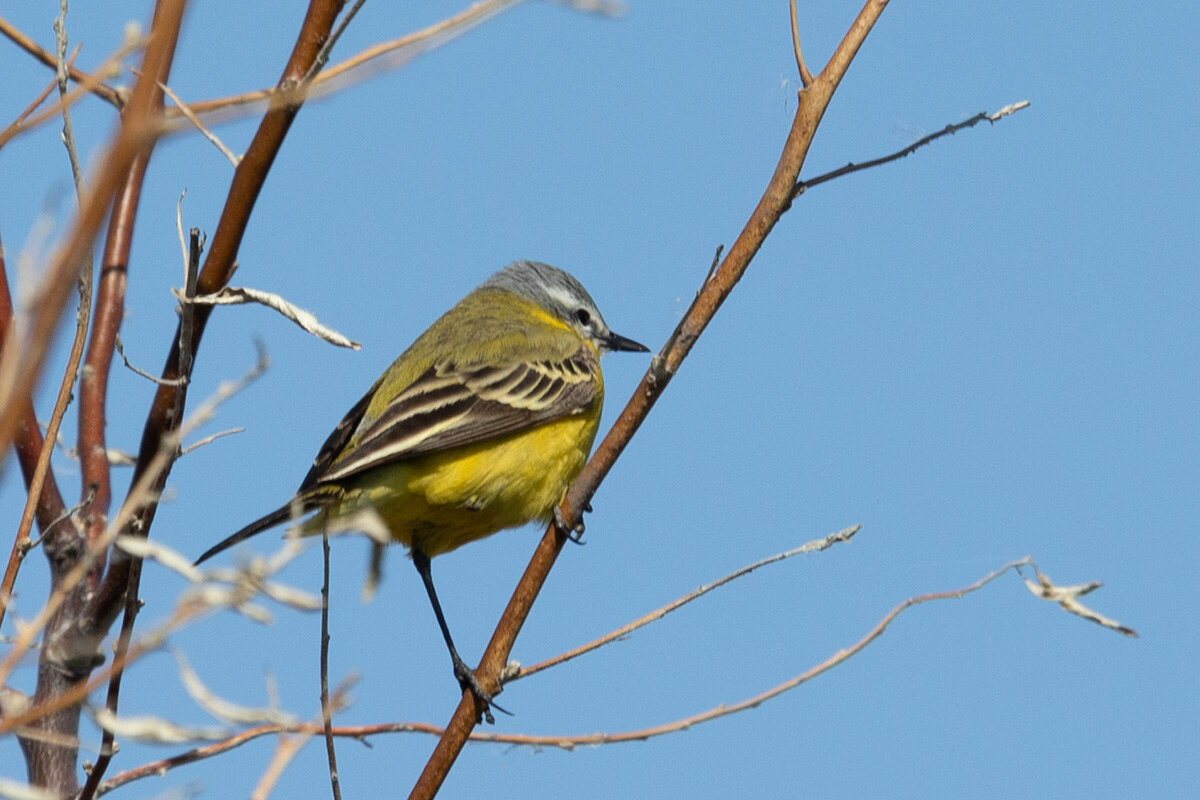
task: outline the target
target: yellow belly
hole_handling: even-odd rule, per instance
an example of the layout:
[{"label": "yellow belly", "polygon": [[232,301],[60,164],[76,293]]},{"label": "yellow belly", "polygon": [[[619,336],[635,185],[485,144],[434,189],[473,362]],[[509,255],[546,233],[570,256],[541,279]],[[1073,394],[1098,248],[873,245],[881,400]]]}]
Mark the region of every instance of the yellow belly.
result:
[{"label": "yellow belly", "polygon": [[568,486],[582,468],[591,449],[599,421],[597,411],[554,420],[527,431],[483,443],[462,447],[371,470],[353,480],[335,502],[301,527],[303,534],[319,533],[326,520],[372,508],[387,525],[394,539],[410,547],[416,546],[431,558],[503,529],[535,521],[548,521]]}]

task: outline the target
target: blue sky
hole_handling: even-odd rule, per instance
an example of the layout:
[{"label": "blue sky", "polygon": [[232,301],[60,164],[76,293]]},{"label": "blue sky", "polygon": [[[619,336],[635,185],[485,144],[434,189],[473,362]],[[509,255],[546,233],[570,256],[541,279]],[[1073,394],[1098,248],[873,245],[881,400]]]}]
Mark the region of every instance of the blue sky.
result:
[{"label": "blue sky", "polygon": [[[1128,640],[1035,599],[1012,574],[971,597],[912,609],[868,650],[836,670],[757,709],[653,741],[560,752],[475,744],[459,759],[442,796],[835,797],[1186,796],[1200,781],[1195,592],[1200,356],[1196,29],[1200,14],[1192,3],[1115,4],[1099,13],[1015,0],[979,6],[892,3],[855,62],[822,123],[804,175],[879,156],[972,114],[1029,99],[1017,116],[946,139],[900,162],[813,189],[783,219],[596,497],[584,547],[565,550],[512,655],[531,663],[587,641],[742,565],[858,522],[865,526],[853,543],[757,572],[620,643],[509,688],[496,731],[539,735],[622,731],[660,724],[764,691],[853,643],[903,598],[962,586],[1027,553],[1058,583],[1105,582],[1087,602],[1142,633]],[[566,268],[584,281],[614,330],[659,348],[702,280],[717,244],[731,244],[773,170],[796,104],[786,3],[634,3],[625,18],[607,21],[532,2],[407,65],[304,108],[274,168],[243,243],[236,283],[281,293],[364,345],[358,353],[325,346],[261,307],[220,309],[204,335],[193,400],[248,369],[261,336],[273,361],[269,373],[225,406],[206,431],[246,427],[178,463],[152,536],[192,556],[290,496],[330,428],[401,349],[465,292],[512,259],[535,258]],[[332,678],[359,675],[344,723],[446,722],[458,697],[418,576],[396,549],[374,602],[359,600],[367,548],[354,538],[335,545]],[[232,170],[211,146],[192,134],[159,146],[143,198],[122,335],[131,360],[157,371],[176,321],[169,288],[180,283],[174,202],[185,188],[184,223],[213,232]],[[174,638],[211,688],[244,705],[265,704],[270,673],[284,707],[307,719],[317,712],[318,617],[275,607],[272,627],[221,614]],[[271,85],[291,45],[299,14],[212,1],[191,7],[171,84],[184,99],[202,99]],[[446,611],[467,661],[477,658],[538,537],[528,530],[503,533],[433,562]],[[66,163],[53,125],[0,150],[0,228],[11,265],[45,204],[65,218]],[[434,740],[408,733],[339,744],[346,797],[407,793]],[[129,798],[190,786],[211,797],[247,795],[273,750],[268,740],[121,790]],[[210,725],[181,690],[172,659],[163,653],[138,664],[125,684],[122,711]],[[448,16],[455,3],[365,4],[334,59]],[[84,67],[94,66],[149,4],[125,2],[72,9],[68,26]],[[818,69],[858,10],[841,1],[799,10],[809,66]],[[109,442],[133,451],[152,389],[139,377],[117,372]],[[0,106],[11,119],[48,80],[49,72],[5,42]],[[312,741],[286,773],[276,797],[318,796],[325,788],[323,747]],[[610,422],[646,368],[646,357],[618,353],[605,360]],[[184,582],[153,567],[143,580],[144,630],[167,615]],[[95,158],[113,122],[109,108],[90,100],[75,116],[85,157]],[[48,47],[57,3],[36,2],[2,13]],[[24,568],[18,611],[29,617],[44,596],[44,567],[37,557]],[[312,591],[320,587],[320,548],[309,549],[282,576]],[[0,482],[0,514],[14,530],[22,498],[10,460]],[[179,751],[126,743],[112,773]],[[234,151],[245,150],[253,120],[218,127]],[[15,742],[0,747],[0,775],[24,775]],[[78,495],[77,466],[62,458],[55,469],[67,496]],[[267,553],[279,543],[268,533],[246,549]],[[32,688],[32,665],[13,680]]]}]

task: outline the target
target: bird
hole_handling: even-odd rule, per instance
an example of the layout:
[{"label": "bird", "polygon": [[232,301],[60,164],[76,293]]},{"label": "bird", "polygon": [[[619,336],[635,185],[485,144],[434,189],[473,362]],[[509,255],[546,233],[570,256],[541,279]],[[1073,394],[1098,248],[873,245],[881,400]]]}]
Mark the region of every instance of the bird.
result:
[{"label": "bird", "polygon": [[489,722],[494,701],[456,650],[434,586],[429,559],[507,528],[552,520],[567,534],[558,508],[568,487],[585,464],[598,429],[604,394],[600,355],[613,351],[648,352],[646,346],[611,331],[584,286],[572,274],[543,263],[522,259],[496,272],[440,317],[395,360],[329,434],[292,499],[211,547],[196,560],[196,565],[264,530],[314,514],[294,527],[297,535],[315,535],[364,513],[377,515],[393,541],[405,545],[421,578],[449,653],[459,688],[475,693]]}]

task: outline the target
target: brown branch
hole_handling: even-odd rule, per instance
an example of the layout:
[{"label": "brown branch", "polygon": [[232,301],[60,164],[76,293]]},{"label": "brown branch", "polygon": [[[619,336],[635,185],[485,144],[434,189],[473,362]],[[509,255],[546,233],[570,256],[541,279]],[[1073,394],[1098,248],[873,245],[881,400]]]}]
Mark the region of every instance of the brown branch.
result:
[{"label": "brown branch", "polygon": [[[79,449],[84,490],[92,492],[94,499],[85,516],[85,536],[90,545],[97,543],[108,526],[108,515],[112,502],[111,467],[107,452],[106,436],[108,383],[118,334],[124,314],[124,301],[133,236],[141,194],[150,154],[145,152],[134,159],[111,213],[101,269],[100,286],[96,301],[96,321],[89,344],[85,371],[80,390],[79,425]],[[99,754],[80,795],[86,798],[104,772],[113,754],[114,733],[105,728],[102,733]],[[104,570],[104,554],[102,550],[88,582],[94,588]],[[105,707],[115,715],[118,695],[110,682]],[[120,642],[127,648],[132,629],[122,628]]]},{"label": "brown branch", "polygon": [[[290,126],[304,101],[302,81],[322,47],[341,8],[342,0],[312,0],[278,86],[289,90],[290,102],[274,106],[266,113],[236,171],[205,265],[196,278],[189,277],[186,295],[214,293],[228,283],[253,207]],[[210,310],[185,301],[181,318],[162,377],[170,383],[159,384],[147,418],[133,478],[134,485],[149,477],[151,498],[159,497],[178,452],[178,433],[187,396],[187,384]],[[124,617],[116,658],[121,659],[130,644],[133,625],[140,607],[138,594],[142,561],[119,549],[83,614],[79,626],[84,638],[95,638],[105,632],[123,607]],[[157,509],[157,501],[139,502],[126,531],[133,536],[147,537]],[[112,754],[104,751],[88,778],[82,800],[94,795]],[[109,680],[108,709],[115,711],[123,673],[117,669]],[[144,70],[138,80],[152,79],[161,104],[161,85],[168,83],[168,74]]]},{"label": "brown branch", "polygon": [[[218,606],[242,609],[254,593],[261,592],[279,602],[294,606],[303,602],[303,598],[265,581],[266,574],[260,574],[248,581],[237,581],[230,590],[194,592],[179,603],[168,621],[138,643],[117,653],[111,666],[86,681],[84,675],[71,687],[36,704],[31,704],[18,714],[9,714],[0,718],[0,734],[21,728],[59,710],[78,704],[90,691],[121,672],[128,664],[160,646],[164,637]],[[0,686],[4,686],[21,655],[30,648],[35,637],[57,613],[90,570],[93,560],[101,553],[125,530],[140,504],[153,501],[148,492],[157,472],[167,465],[171,448],[165,448],[148,470],[131,488],[129,497],[101,538],[90,543],[84,555],[64,578],[33,621],[19,629],[14,645],[0,664]],[[260,351],[258,361],[235,383],[224,385],[194,413],[181,432],[173,435],[176,445],[182,433],[211,420],[217,406],[256,380],[266,367],[265,355]],[[122,549],[134,549],[143,555],[154,555],[164,564],[185,564],[190,572],[196,571],[181,557],[168,558],[162,546],[152,547],[141,538],[128,537]],[[48,638],[43,650],[74,646],[82,653],[96,653],[97,640],[82,645],[76,640],[65,642]],[[184,576],[198,581],[201,575],[188,573]]]},{"label": "brown branch", "polygon": [[[76,382],[90,319],[93,271],[91,256],[81,259],[78,277],[80,300],[76,315],[76,327],[71,348],[47,428],[32,474],[26,473],[27,499],[16,537],[17,542],[28,541],[44,486],[50,475],[50,462],[63,418],[72,397],[72,390]],[[57,585],[74,560],[58,558],[52,545],[61,539],[75,540],[79,533],[73,523],[42,527],[51,568],[51,583]],[[68,153],[79,202],[83,203],[82,177],[74,142],[74,135],[68,106],[60,105],[63,118],[63,140]],[[59,74],[57,82],[60,98],[67,94],[66,71],[66,39],[64,16],[60,15],[55,22]],[[4,611],[0,608],[0,621]],[[15,584],[15,569],[12,578]]]},{"label": "brown branch", "polygon": [[[31,397],[24,395],[12,411],[18,418],[14,443],[18,460],[27,488],[32,485],[38,461],[46,443],[38,424]],[[66,522],[67,509],[52,473],[46,473],[41,490],[36,495],[35,513],[41,531],[51,530],[59,520]],[[18,530],[0,587],[0,622],[3,621],[21,563],[29,547],[29,527],[21,526]],[[3,247],[0,242],[0,352],[3,352],[9,337],[16,332],[12,301],[7,278]]]},{"label": "brown branch", "polygon": [[[156,140],[154,116],[156,86],[139,78],[113,142],[97,160],[100,167],[67,237],[46,268],[36,305],[31,314],[30,334],[17,360],[12,379],[0,384],[0,447],[8,446],[15,423],[12,416],[6,412],[13,400],[29,393],[35,382],[70,291],[78,265],[88,255],[97,231],[104,220],[114,195],[125,178],[130,164],[138,154],[152,148]],[[165,58],[168,64],[173,51],[174,36],[166,44],[156,41],[145,51],[143,72],[157,68]],[[160,4],[178,5],[181,0],[160,0]]]},{"label": "brown branch", "polygon": [[85,361],[85,370],[80,383],[79,424],[79,451],[83,487],[95,491],[95,497],[85,521],[88,540],[95,540],[107,526],[107,518],[112,500],[110,462],[107,455],[106,434],[108,384],[116,342],[124,315],[124,299],[127,285],[129,260],[140,197],[149,158],[148,154],[135,157],[117,197],[109,222],[95,302],[94,321]]},{"label": "brown branch", "polygon": [[[42,48],[34,41],[2,17],[0,17],[0,33],[48,67],[57,68],[57,60],[54,54]],[[72,66],[68,66],[68,76],[75,82],[90,86],[89,91],[120,109],[124,106],[124,97],[122,92],[106,85],[99,79]]]},{"label": "brown branch", "polygon": [[[329,32],[342,4],[339,0],[313,0],[310,4],[293,50],[278,86],[291,92],[292,102],[272,107],[264,117],[236,170],[207,258],[197,280],[197,294],[212,294],[227,284],[252,211],[277,153],[304,99],[303,93],[293,91],[308,69]],[[144,429],[134,474],[135,481],[143,474],[161,449],[170,432],[178,429],[187,389],[183,367],[194,358],[211,311],[210,307],[195,307],[188,352],[181,353],[182,320],[161,375],[166,382],[158,386]],[[126,597],[126,588],[137,583],[133,558],[117,553],[90,606],[88,617],[101,627],[108,627]],[[140,508],[132,523],[131,534],[145,536],[152,524],[157,505],[152,503]],[[156,478],[155,491],[160,491],[170,472],[169,467]]]},{"label": "brown branch", "polygon": [[[31,398],[26,396],[15,411],[18,417],[15,445],[27,491],[28,501],[17,531],[0,589],[0,625],[3,621],[21,563],[31,546],[30,529],[35,518],[44,536],[52,535],[58,530],[73,530],[65,504],[48,464],[52,445],[48,446],[41,432]],[[13,308],[5,270],[2,245],[0,245],[0,350],[2,350],[8,332],[13,329]],[[26,107],[9,128],[17,126],[45,100],[59,83],[57,77]],[[55,440],[61,415],[53,422],[54,434],[47,437],[51,443]],[[66,62],[69,67],[79,52],[78,46]],[[71,374],[77,364],[74,359],[66,374]],[[46,466],[38,466],[44,457]],[[56,410],[66,406],[56,404]],[[73,170],[78,173],[72,158]]]},{"label": "brown branch", "polygon": [[[797,111],[775,171],[752,215],[720,265],[707,280],[674,333],[654,361],[621,414],[567,494],[560,511],[568,526],[579,520],[580,515],[615,462],[727,296],[740,279],[777,221],[789,207],[792,191],[820,121],[833,94],[860,46],[886,5],[886,0],[868,0],[821,74],[800,91]],[[496,691],[513,645],[533,603],[566,539],[550,524],[505,610],[475,674],[486,690]],[[409,797],[430,799],[436,794],[483,711],[473,692],[466,692]]]},{"label": "brown branch", "polygon": [[[0,409],[7,409],[13,397],[23,397],[32,389],[72,284],[71,278],[90,251],[95,236],[134,160],[152,149],[156,140],[156,116],[162,100],[154,81],[167,79],[174,53],[183,7],[181,0],[161,0],[156,7],[151,39],[143,54],[142,76],[137,82],[112,144],[101,158],[97,176],[81,206],[69,236],[49,264],[39,300],[33,312],[30,335],[19,361],[14,380],[0,387]],[[50,620],[39,659],[37,688],[32,700],[35,708],[80,688],[97,662],[96,638],[78,634],[77,621],[85,602],[85,583],[81,581],[71,591]],[[67,796],[78,789],[76,774],[77,748],[39,744],[26,748],[31,783]],[[77,700],[31,722],[35,728],[60,736],[74,736],[78,729],[80,705]],[[57,555],[66,559],[58,569],[61,576],[87,564],[86,548],[75,547]],[[0,443],[7,442],[11,431],[7,414],[0,412]],[[54,586],[51,597],[63,594]]]}]

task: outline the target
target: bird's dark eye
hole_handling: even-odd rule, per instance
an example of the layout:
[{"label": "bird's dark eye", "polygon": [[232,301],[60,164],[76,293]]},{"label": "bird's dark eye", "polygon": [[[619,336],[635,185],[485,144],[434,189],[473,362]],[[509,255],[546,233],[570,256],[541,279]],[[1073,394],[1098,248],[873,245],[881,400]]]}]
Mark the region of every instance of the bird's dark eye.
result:
[{"label": "bird's dark eye", "polygon": [[578,308],[575,313],[576,318],[581,325],[588,326],[591,322],[591,316],[588,310],[583,308]]}]

